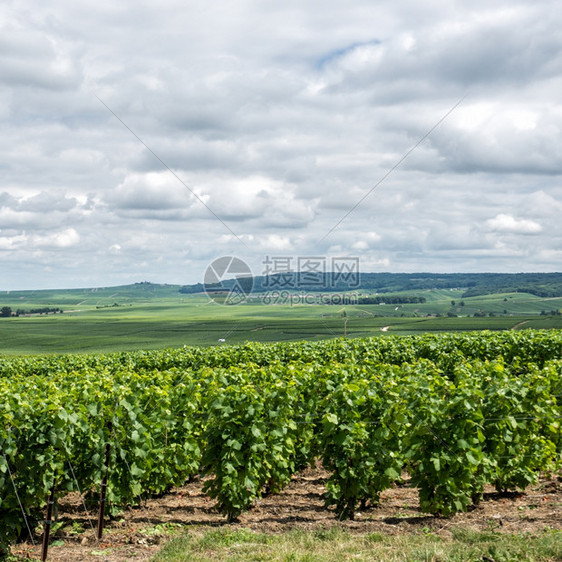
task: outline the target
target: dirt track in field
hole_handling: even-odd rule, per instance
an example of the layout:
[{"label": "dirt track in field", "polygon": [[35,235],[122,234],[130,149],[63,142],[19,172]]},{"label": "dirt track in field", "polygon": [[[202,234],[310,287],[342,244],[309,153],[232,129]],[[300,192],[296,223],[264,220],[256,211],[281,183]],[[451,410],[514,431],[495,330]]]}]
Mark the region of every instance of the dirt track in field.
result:
[{"label": "dirt track in field", "polygon": [[[246,528],[261,532],[278,533],[293,529],[314,530],[337,526],[353,533],[363,534],[377,532],[392,535],[404,533],[421,533],[429,530],[444,537],[449,536],[455,528],[506,533],[535,533],[547,529],[562,529],[562,475],[545,478],[524,492],[501,496],[491,488],[487,489],[482,503],[471,511],[446,518],[433,517],[420,512],[416,489],[409,487],[406,479],[405,485],[387,490],[383,493],[380,506],[370,507],[358,512],[354,521],[337,521],[332,510],[325,508],[323,500],[324,484],[329,474],[321,469],[308,469],[294,476],[289,486],[279,494],[258,500],[251,510],[241,515],[239,522],[230,525],[231,528]],[[202,493],[202,480],[197,480],[160,497],[148,500],[140,507],[128,510],[114,521],[107,521],[103,539],[97,543],[79,496],[73,493],[59,501],[59,521],[65,522],[65,526],[57,531],[51,540],[56,542],[49,550],[49,561],[102,561],[149,560],[169,537],[182,532],[200,532],[226,525],[224,517],[214,509],[214,502]],[[22,544],[13,548],[13,553],[39,559],[41,536],[36,536],[37,546]],[[81,526],[85,532],[74,532]],[[91,512],[93,525],[95,517]]]}]

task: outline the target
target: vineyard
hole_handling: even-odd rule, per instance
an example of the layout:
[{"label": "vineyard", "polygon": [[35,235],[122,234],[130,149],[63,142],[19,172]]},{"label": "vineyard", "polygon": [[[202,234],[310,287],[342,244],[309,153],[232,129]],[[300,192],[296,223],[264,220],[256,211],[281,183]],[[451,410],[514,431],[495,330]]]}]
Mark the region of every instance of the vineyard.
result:
[{"label": "vineyard", "polygon": [[559,471],[562,465],[561,401],[562,397],[562,332],[515,332],[412,336],[302,343],[258,344],[110,354],[0,358],[0,556],[42,522],[47,501],[75,491],[85,498],[99,496],[101,486],[107,489],[107,511],[114,512],[151,494],[159,494],[197,475],[207,475],[204,490],[230,522],[234,520],[258,498],[283,490],[295,473],[319,461],[328,473],[325,500],[338,518],[354,518],[358,506],[378,503],[381,493],[408,473],[418,492],[422,510],[443,517],[478,504],[487,483],[501,492],[523,489],[536,481],[540,472]]}]

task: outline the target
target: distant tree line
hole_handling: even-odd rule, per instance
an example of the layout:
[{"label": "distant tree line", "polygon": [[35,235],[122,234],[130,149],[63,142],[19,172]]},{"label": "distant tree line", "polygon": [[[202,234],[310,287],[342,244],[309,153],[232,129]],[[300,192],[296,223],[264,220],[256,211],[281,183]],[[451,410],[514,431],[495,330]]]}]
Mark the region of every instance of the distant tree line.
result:
[{"label": "distant tree line", "polygon": [[[487,294],[516,292],[532,294],[541,297],[553,297],[562,296],[562,273],[518,273],[514,274],[496,273],[462,273],[450,274],[428,273],[357,273],[352,279],[355,286],[350,286],[349,280],[340,273],[318,273],[314,279],[314,283],[302,285],[303,273],[286,272],[263,276],[255,276],[251,281],[254,293],[266,292],[273,289],[286,290],[305,290],[309,292],[321,292],[359,290],[375,291],[379,293],[392,293],[433,289],[464,289],[462,297],[477,296]],[[211,285],[198,284],[182,286],[178,292],[188,294],[216,288]],[[222,281],[218,286],[225,290],[230,290],[237,280],[231,279]]]},{"label": "distant tree line", "polygon": [[200,283],[195,283],[197,284],[183,286],[179,289],[179,293],[186,294],[190,294],[201,293],[208,289],[212,287],[216,287],[218,288],[221,284],[212,284],[214,285],[209,284],[205,285]]},{"label": "distant tree line", "polygon": [[57,307],[47,307],[37,308],[28,310],[20,309],[16,309],[14,312],[10,306],[5,306],[0,309],[0,317],[8,317],[25,315],[32,314],[50,314],[63,313],[63,310]]}]

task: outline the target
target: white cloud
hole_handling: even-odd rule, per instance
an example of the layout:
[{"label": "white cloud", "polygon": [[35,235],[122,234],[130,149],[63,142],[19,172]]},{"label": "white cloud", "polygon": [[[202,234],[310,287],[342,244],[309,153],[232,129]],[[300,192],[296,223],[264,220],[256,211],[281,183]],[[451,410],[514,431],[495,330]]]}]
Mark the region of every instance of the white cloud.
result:
[{"label": "white cloud", "polygon": [[39,247],[69,248],[78,244],[80,240],[80,236],[74,228],[67,228],[65,230],[47,235],[43,237],[37,237],[34,241],[35,245]]},{"label": "white cloud", "polygon": [[55,250],[69,248],[77,245],[80,241],[80,235],[73,227],[58,231],[44,234],[29,234],[25,233],[11,236],[3,236],[0,231],[0,250],[16,250],[20,251],[49,250]]},{"label": "white cloud", "polygon": [[154,212],[165,210],[181,211],[190,206],[193,195],[168,171],[139,174],[137,173],[130,174],[118,185],[114,191],[107,194],[106,199],[107,204],[122,210],[140,210]]},{"label": "white cloud", "polygon": [[263,251],[265,256],[266,255],[272,252],[288,252],[292,251],[293,247],[292,241],[289,237],[276,234],[269,234],[258,240],[259,245]]},{"label": "white cloud", "polygon": [[542,228],[540,224],[534,221],[526,219],[519,219],[515,218],[511,215],[505,214],[498,214],[497,216],[487,221],[487,225],[492,231],[521,234],[536,234],[541,232]]},{"label": "white cloud", "polygon": [[[149,278],[163,282],[199,282],[209,259],[223,253],[242,254],[249,262],[260,263],[265,253],[358,255],[365,270],[507,271],[560,269],[562,186],[562,37],[562,15],[555,0],[499,2],[461,0],[453,4],[359,0],[265,3],[252,0],[234,4],[221,0],[202,6],[177,0],[80,3],[61,0],[44,3],[18,0],[0,8],[0,250],[0,287],[103,285]],[[369,191],[443,116],[464,95],[464,102],[374,191]],[[146,146],[159,155],[223,222],[219,220],[170,173]],[[96,99],[98,94],[142,142]]]},{"label": "white cloud", "polygon": [[360,239],[353,243],[352,242],[351,248],[355,250],[362,251],[372,248],[377,246],[381,239],[381,236],[375,232],[369,232],[360,236]]},{"label": "white cloud", "polygon": [[11,236],[0,236],[0,251],[4,250],[5,251],[17,250],[20,247],[26,242],[27,236],[23,234],[19,235]]}]

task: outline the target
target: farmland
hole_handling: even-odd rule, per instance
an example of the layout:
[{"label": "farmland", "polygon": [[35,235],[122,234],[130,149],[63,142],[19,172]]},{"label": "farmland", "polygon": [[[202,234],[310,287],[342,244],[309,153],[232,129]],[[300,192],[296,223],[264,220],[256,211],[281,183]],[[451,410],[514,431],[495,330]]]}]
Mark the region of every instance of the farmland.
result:
[{"label": "farmland", "polygon": [[[0,540],[5,551],[28,534],[27,524],[38,541],[47,497],[54,492],[61,514],[65,540],[72,542],[71,527],[85,525],[88,518],[72,519],[87,505],[94,512],[102,479],[107,475],[108,515],[121,516],[176,488],[178,496],[196,494],[216,523],[252,521],[249,510],[258,503],[289,500],[312,520],[320,514],[334,522],[354,522],[364,510],[387,509],[388,498],[405,494],[404,513],[415,503],[418,516],[443,518],[470,513],[495,492],[501,498],[546,485],[538,476],[559,473],[561,462],[560,414],[562,338],[562,299],[518,292],[464,296],[464,289],[423,289],[388,293],[402,304],[324,304],[313,295],[289,293],[284,302],[273,302],[257,293],[238,306],[222,306],[203,294],[181,294],[175,285],[140,284],[102,289],[0,293],[0,305],[22,313],[0,319]],[[293,487],[305,473],[320,484],[306,495],[315,503],[307,504]],[[189,513],[200,513],[201,504],[188,504],[180,526],[194,524]],[[537,539],[548,551],[551,538]],[[79,494],[80,504],[66,511]],[[376,525],[364,529],[379,532]]]},{"label": "farmland", "polygon": [[442,289],[411,291],[394,294],[423,297],[424,303],[396,305],[357,304],[341,306],[321,304],[301,304],[298,294],[290,295],[288,302],[264,304],[262,299],[254,296],[240,306],[222,306],[213,302],[204,294],[180,294],[176,285],[139,284],[101,289],[83,289],[60,291],[31,291],[0,293],[0,306],[29,309],[41,306],[62,308],[64,313],[0,318],[0,353],[13,354],[99,352],[178,347],[185,345],[217,345],[221,339],[229,343],[319,340],[343,337],[366,337],[389,334],[412,334],[437,331],[500,330],[530,328],[562,328],[562,316],[544,314],[562,309],[562,298],[542,297],[525,293],[500,293],[463,298],[461,289]]},{"label": "farmland", "polygon": [[202,492],[212,499],[227,521],[234,521],[264,495],[280,493],[297,473],[319,461],[327,472],[324,503],[335,519],[353,519],[363,504],[379,504],[384,491],[406,478],[418,494],[421,511],[443,517],[472,508],[482,500],[486,485],[503,495],[535,484],[540,472],[559,470],[561,459],[560,409],[562,336],[559,331],[428,335],[295,343],[259,344],[110,354],[4,358],[0,364],[1,426],[0,488],[2,500],[0,530],[5,546],[26,530],[21,508],[27,513],[27,524],[35,527],[50,492],[62,496],[79,490],[89,498],[107,474],[109,508],[114,514],[127,505],[138,505],[146,495],[161,494],[191,478],[205,477]]}]

